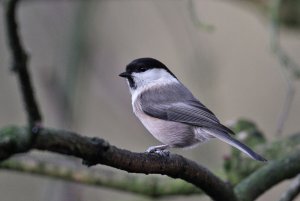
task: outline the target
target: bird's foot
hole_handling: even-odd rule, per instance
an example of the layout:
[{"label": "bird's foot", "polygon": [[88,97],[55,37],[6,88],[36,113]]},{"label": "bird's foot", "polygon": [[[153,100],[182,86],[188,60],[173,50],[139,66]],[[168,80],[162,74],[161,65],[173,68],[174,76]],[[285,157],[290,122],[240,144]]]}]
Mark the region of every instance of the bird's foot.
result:
[{"label": "bird's foot", "polygon": [[157,146],[152,146],[148,148],[145,152],[148,153],[153,153],[163,156],[168,156],[170,155],[170,151],[166,150],[169,146],[167,145],[159,145]]}]

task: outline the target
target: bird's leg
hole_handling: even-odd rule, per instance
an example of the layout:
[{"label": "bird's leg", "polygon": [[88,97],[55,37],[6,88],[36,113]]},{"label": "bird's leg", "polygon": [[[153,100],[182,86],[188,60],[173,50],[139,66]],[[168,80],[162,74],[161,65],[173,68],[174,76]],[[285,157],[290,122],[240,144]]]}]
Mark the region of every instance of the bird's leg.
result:
[{"label": "bird's leg", "polygon": [[155,146],[152,146],[148,148],[145,152],[148,153],[156,153],[160,155],[168,156],[169,155],[169,151],[167,150],[166,149],[170,146],[168,145],[159,145]]}]

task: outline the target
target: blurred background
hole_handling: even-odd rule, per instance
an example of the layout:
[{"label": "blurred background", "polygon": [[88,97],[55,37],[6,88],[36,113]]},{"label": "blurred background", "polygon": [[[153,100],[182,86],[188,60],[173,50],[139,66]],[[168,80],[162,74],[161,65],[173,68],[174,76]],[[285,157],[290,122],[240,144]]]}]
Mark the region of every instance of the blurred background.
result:
[{"label": "blurred background", "polygon": [[[30,56],[30,67],[37,96],[43,115],[44,123],[47,127],[64,128],[89,136],[97,136],[105,139],[116,146],[140,153],[150,146],[160,144],[142,126],[132,113],[130,96],[126,82],[118,76],[130,61],[140,57],[153,57],[165,63],[192,92],[226,124],[240,118],[252,119],[271,141],[299,131],[300,105],[299,82],[281,65],[279,57],[274,52],[274,43],[280,42],[281,47],[294,62],[300,64],[300,37],[298,29],[300,1],[289,10],[285,10],[280,14],[288,16],[280,30],[280,38],[276,40],[276,24],[272,25],[266,1],[222,0],[166,0],[162,1],[148,0],[119,0],[87,1],[71,0],[53,1],[23,0],[20,5],[18,15],[23,43]],[[0,192],[2,201],[23,200],[38,201],[99,200],[103,201],[116,200],[149,200],[149,198],[102,188],[88,186],[1,170],[0,175]],[[15,76],[10,71],[10,55],[8,51],[3,18],[4,13],[1,5],[0,20],[0,127],[10,124],[24,125],[26,121]],[[213,170],[219,169],[222,165],[224,155],[230,151],[229,145],[213,140],[192,150],[171,150],[198,162]],[[288,90],[295,91],[289,114],[281,135],[277,135],[278,119],[283,110]],[[31,154],[54,161],[58,160],[67,163],[76,163],[80,166],[80,161],[52,154],[31,152]],[[286,182],[261,196],[258,200],[263,201],[275,200],[285,188]],[[187,197],[166,198],[161,200],[210,200],[206,197],[191,196]]]}]

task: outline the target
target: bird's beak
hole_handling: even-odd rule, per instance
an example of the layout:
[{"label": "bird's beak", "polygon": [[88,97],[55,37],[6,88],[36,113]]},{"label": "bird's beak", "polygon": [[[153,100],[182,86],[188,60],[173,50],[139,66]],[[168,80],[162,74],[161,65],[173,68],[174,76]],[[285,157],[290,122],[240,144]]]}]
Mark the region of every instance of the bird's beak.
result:
[{"label": "bird's beak", "polygon": [[128,72],[124,72],[118,75],[121,77],[127,78],[131,77],[131,73],[130,75]]}]

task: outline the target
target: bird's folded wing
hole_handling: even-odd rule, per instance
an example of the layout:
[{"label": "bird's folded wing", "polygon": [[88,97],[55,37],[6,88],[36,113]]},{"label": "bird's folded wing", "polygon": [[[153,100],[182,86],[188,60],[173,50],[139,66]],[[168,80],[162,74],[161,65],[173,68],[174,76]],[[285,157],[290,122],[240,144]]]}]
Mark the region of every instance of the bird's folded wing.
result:
[{"label": "bird's folded wing", "polygon": [[187,101],[183,102],[176,102],[165,104],[153,104],[149,103],[146,105],[142,105],[142,110],[147,114],[153,117],[161,119],[170,121],[179,122],[191,125],[205,128],[214,129],[227,133],[233,134],[233,131],[221,124],[214,114],[204,106],[204,105],[197,101]]}]

